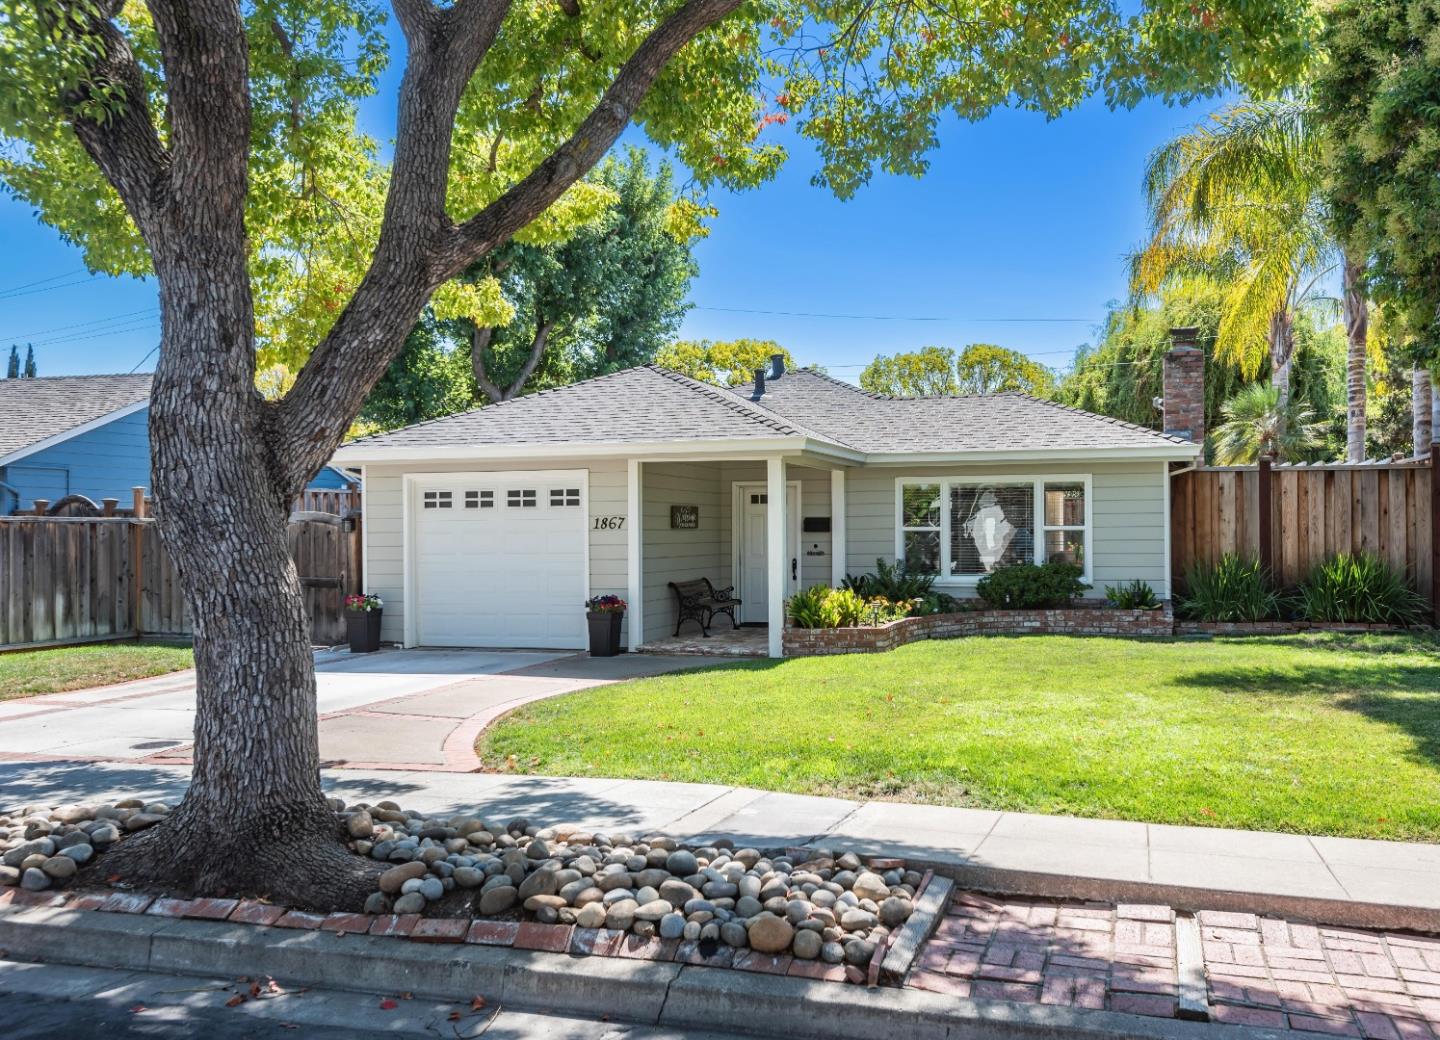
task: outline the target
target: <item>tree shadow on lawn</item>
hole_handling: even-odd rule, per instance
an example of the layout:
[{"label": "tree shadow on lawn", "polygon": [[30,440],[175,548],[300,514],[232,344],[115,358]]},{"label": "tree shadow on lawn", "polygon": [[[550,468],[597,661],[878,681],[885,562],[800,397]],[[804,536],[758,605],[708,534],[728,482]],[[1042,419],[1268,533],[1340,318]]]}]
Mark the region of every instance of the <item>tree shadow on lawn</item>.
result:
[{"label": "tree shadow on lawn", "polygon": [[1402,664],[1394,662],[1356,663],[1347,665],[1301,664],[1274,669],[1230,668],[1195,670],[1170,680],[1176,686],[1219,691],[1223,694],[1324,697],[1326,704],[1405,731],[1414,741],[1417,756],[1433,766],[1440,766],[1440,657],[1435,664]]}]

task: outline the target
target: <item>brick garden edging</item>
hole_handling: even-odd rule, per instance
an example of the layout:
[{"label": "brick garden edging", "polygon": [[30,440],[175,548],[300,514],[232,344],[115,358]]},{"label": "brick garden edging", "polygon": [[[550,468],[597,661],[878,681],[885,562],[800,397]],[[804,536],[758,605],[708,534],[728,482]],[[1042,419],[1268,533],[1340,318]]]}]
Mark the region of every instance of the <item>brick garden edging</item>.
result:
[{"label": "brick garden edging", "polygon": [[813,656],[834,654],[884,652],[917,640],[984,635],[1046,634],[1160,637],[1174,635],[1175,621],[1169,604],[1155,610],[1132,610],[1102,607],[1031,610],[977,610],[907,618],[877,626],[825,629],[800,629],[787,622],[782,639],[785,657]]},{"label": "brick garden edging", "polygon": [[1275,621],[1239,622],[1211,622],[1178,620],[1174,626],[1176,635],[1273,635],[1294,634],[1310,631],[1339,632],[1402,632],[1407,630],[1396,625],[1338,622]]}]

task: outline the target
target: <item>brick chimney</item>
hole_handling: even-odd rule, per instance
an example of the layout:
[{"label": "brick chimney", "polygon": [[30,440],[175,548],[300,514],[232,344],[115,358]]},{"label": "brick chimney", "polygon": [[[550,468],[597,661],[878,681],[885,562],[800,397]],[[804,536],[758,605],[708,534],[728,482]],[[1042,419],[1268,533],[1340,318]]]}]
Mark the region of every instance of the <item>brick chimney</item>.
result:
[{"label": "brick chimney", "polygon": [[1163,418],[1163,432],[1201,444],[1205,436],[1205,409],[1204,354],[1198,343],[1198,329],[1191,327],[1171,328],[1172,347],[1165,355],[1163,365],[1163,396],[1160,402]]}]

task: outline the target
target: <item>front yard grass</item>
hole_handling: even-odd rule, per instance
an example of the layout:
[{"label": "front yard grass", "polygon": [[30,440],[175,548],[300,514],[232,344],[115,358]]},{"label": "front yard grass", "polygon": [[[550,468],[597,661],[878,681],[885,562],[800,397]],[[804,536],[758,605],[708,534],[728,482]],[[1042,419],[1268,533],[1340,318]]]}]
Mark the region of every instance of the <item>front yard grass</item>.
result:
[{"label": "front yard grass", "polygon": [[153,643],[117,643],[40,649],[0,654],[0,700],[4,700],[99,686],[158,675],[192,667],[193,657],[190,646]]},{"label": "front yard grass", "polygon": [[1391,839],[1440,840],[1440,643],[1427,636],[1310,634],[1299,636],[1166,641],[1065,637],[996,637],[914,643],[887,654],[740,663],[593,689],[523,706],[481,736],[476,748],[486,765],[529,773],[726,783],[779,791],[1161,822]]}]

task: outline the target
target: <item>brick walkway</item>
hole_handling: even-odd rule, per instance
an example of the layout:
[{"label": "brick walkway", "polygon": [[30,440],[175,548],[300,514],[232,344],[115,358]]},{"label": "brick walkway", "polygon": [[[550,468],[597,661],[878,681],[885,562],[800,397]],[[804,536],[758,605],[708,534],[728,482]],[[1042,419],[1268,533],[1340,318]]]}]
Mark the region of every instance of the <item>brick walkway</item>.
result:
[{"label": "brick walkway", "polygon": [[[1175,912],[1165,906],[1056,903],[1052,901],[993,898],[961,891],[932,939],[925,944],[907,985],[964,998],[1059,1005],[1170,1017],[1177,1016],[1179,980]],[[1326,928],[1253,915],[1202,911],[1197,921],[1212,1021],[1385,1040],[1433,1040],[1440,1035],[1440,938]]]}]

